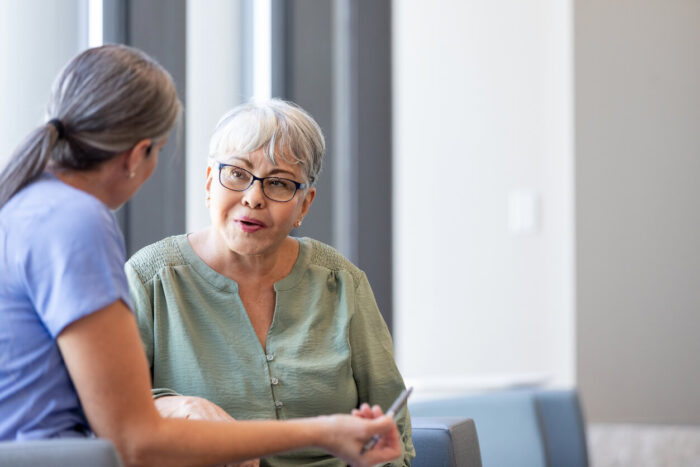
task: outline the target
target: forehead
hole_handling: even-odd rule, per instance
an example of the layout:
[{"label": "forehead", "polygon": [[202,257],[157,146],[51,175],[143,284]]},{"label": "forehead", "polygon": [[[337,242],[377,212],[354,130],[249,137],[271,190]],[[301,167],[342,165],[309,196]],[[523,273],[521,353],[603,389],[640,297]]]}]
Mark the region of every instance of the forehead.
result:
[{"label": "forehead", "polygon": [[220,161],[225,163],[239,166],[255,172],[259,175],[264,175],[271,172],[285,172],[294,175],[301,175],[302,169],[299,163],[291,162],[280,156],[275,157],[275,162],[266,156],[262,148],[253,152],[244,154],[235,154],[222,157]]}]

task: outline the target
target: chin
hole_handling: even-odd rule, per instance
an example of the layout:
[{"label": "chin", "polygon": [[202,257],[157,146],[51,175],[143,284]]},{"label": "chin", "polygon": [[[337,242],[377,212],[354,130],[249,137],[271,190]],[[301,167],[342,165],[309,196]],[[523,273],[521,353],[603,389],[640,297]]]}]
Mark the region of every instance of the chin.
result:
[{"label": "chin", "polygon": [[236,237],[227,242],[230,250],[240,255],[253,256],[265,254],[275,250],[275,244],[268,239],[261,239],[237,235]]}]

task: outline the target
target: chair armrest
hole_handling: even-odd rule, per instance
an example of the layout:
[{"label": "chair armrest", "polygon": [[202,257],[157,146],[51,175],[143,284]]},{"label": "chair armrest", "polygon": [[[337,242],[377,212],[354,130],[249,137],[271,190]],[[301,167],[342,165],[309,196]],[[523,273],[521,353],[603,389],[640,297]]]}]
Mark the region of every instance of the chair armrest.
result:
[{"label": "chair armrest", "polygon": [[112,443],[105,439],[76,439],[54,439],[30,441],[22,441],[0,442],[0,464],[4,467],[18,467],[48,465],[72,466],[111,467],[124,467]]},{"label": "chair armrest", "polygon": [[565,465],[569,467],[588,467],[589,463],[588,458],[585,425],[577,391],[573,389],[550,389],[535,392],[535,403],[544,436],[545,446],[548,453],[549,465]]},{"label": "chair armrest", "polygon": [[412,423],[413,443],[416,450],[416,457],[412,463],[413,467],[482,467],[479,443],[475,425],[473,420],[459,417],[412,417]]}]

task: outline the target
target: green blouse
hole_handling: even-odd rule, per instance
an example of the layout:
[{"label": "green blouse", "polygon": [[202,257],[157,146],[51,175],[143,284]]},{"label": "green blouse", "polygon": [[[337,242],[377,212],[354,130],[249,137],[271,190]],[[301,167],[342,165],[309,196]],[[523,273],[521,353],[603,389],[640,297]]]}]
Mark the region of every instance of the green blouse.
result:
[{"label": "green blouse", "polygon": [[[266,349],[262,348],[239,296],[237,283],[211,269],[194,253],[185,234],[164,239],[137,252],[125,266],[141,335],[151,370],[154,397],[179,394],[206,398],[220,406],[236,419],[289,419],[335,413],[348,413],[363,402],[378,404],[385,410],[405,387],[394,360],[391,337],[377,306],[366,275],[331,247],[312,239],[301,238],[298,258],[290,274],[275,284],[276,300],[273,320],[267,335]],[[320,450],[306,449],[264,459],[262,465],[294,465],[337,466],[343,463]],[[403,443],[403,459],[395,465],[409,465],[415,453],[412,443],[409,413],[405,409],[397,422]]]}]

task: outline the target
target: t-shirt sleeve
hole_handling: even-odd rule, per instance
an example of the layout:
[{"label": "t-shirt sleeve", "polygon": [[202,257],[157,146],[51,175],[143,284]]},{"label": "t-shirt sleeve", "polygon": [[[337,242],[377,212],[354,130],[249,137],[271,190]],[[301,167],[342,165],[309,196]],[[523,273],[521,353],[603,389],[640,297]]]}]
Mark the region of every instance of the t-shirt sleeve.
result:
[{"label": "t-shirt sleeve", "polygon": [[113,214],[103,205],[83,203],[78,215],[52,215],[33,232],[27,234],[35,237],[30,243],[32,247],[25,256],[25,281],[35,308],[50,334],[55,338],[70,324],[121,299],[131,309],[131,303],[128,286],[124,271],[125,252],[124,241]]}]

